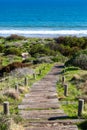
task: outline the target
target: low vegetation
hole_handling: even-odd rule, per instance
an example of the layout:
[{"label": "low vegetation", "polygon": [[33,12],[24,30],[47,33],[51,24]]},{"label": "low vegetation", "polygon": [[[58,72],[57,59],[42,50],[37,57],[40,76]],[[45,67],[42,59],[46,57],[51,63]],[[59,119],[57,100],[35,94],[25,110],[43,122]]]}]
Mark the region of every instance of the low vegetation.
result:
[{"label": "low vegetation", "polygon": [[[1,67],[4,66],[8,65],[8,64],[19,60],[19,62],[32,62],[37,63],[33,61],[35,61],[39,62],[39,59],[42,58],[49,57],[50,60],[49,61],[57,62],[61,61],[65,61],[68,59],[65,57],[69,57],[68,58],[73,56],[74,57],[78,56],[77,53],[81,51],[82,56],[81,54],[79,57],[80,62],[82,58],[85,57],[84,60],[86,59],[86,52],[84,55],[84,51],[82,55],[82,50],[85,50],[87,47],[87,38],[85,37],[77,38],[79,37],[61,37],[53,39],[48,39],[42,38],[44,39],[36,38],[27,38],[20,36],[15,35],[11,35],[11,36],[4,38],[5,37],[0,37],[0,55],[1,55],[0,59]],[[28,53],[28,55],[23,57],[22,54],[24,53]],[[78,62],[76,59],[75,62]],[[76,64],[78,63],[74,63],[72,64]],[[12,58],[15,57],[14,59]]]},{"label": "low vegetation", "polygon": [[83,122],[79,124],[78,123],[78,128],[81,130],[86,130],[87,128],[87,121],[85,121]]},{"label": "low vegetation", "polygon": [[[68,92],[68,97],[64,96],[64,88],[62,84],[61,83],[61,79],[62,77],[60,75],[60,80],[57,85],[58,96],[60,101],[62,105],[62,108],[68,116],[70,118],[78,118],[77,115],[78,103],[78,99],[81,98],[85,100],[85,109],[82,118],[87,119],[87,89],[86,87],[87,85],[87,37],[79,37],[81,38],[75,37],[68,37],[48,38],[26,38],[22,36],[12,35],[11,36],[4,38],[5,37],[0,37],[0,117],[0,123],[0,130],[8,130],[8,123],[6,124],[4,121],[3,110],[2,105],[4,101],[8,100],[10,103],[10,111],[11,115],[10,119],[14,120],[14,115],[19,116],[18,113],[18,104],[21,102],[24,95],[26,93],[30,90],[29,89],[33,83],[34,82],[41,79],[42,78],[47,74],[55,62],[65,63],[65,67],[66,66],[64,75],[66,80],[65,82],[69,85]],[[86,127],[86,122],[82,122],[84,123],[78,125],[82,130],[83,125],[85,129]],[[17,117],[16,119],[15,117],[16,124],[19,120],[20,123],[21,118]],[[25,77],[29,80],[28,85],[25,84]],[[22,128],[21,123],[17,126],[22,130]],[[16,89],[15,89],[18,85],[18,93]],[[38,72],[42,71],[42,73],[41,74]],[[7,121],[8,122],[8,116],[6,119]],[[36,73],[36,78],[34,74],[34,73]],[[15,121],[13,124],[14,124],[15,127]]]},{"label": "low vegetation", "polygon": [[[21,125],[23,124],[18,124],[18,122],[22,122],[22,119],[18,116],[15,117],[14,115],[14,120],[9,116],[2,116],[4,117],[0,116],[0,130],[20,130],[18,129],[24,130],[23,126]],[[16,122],[15,120],[16,118]]]},{"label": "low vegetation", "polygon": [[[81,70],[80,68],[71,66],[72,67],[67,67],[65,68],[65,72],[60,75],[60,77],[59,81],[57,85],[58,97],[61,103],[61,106],[62,108],[65,112],[67,114],[68,118],[72,119],[72,118],[74,119],[78,119],[79,118],[78,115],[78,100],[80,99],[84,99],[85,103],[84,110],[82,116],[80,118],[85,120],[87,120],[87,71]],[[63,83],[68,85],[68,95],[66,96],[64,96],[64,85],[62,83],[62,75],[66,76],[65,77],[65,83]],[[82,130],[86,130],[87,126],[87,124],[86,126],[87,121],[86,121],[84,122],[83,122],[79,124],[78,123],[78,127]]]},{"label": "low vegetation", "polygon": [[65,65],[68,66],[73,66],[71,65],[79,67],[82,69],[83,69],[87,70],[87,48],[86,50],[80,51],[72,56],[72,58],[67,61]]},{"label": "low vegetation", "polygon": [[[22,100],[23,96],[24,98],[25,93],[28,93],[29,91],[29,89],[34,82],[41,79],[42,78],[49,72],[53,65],[54,64],[38,64],[40,65],[35,65],[31,67],[32,71],[29,75],[29,73],[27,74],[24,68],[24,73],[22,70],[20,73],[20,69],[16,71],[9,73],[9,76],[8,74],[4,75],[4,78],[6,78],[6,80],[3,80],[3,78],[1,78],[2,82],[1,80],[0,89],[0,113],[2,125],[0,122],[0,130],[9,130],[11,126],[11,124],[9,126],[8,123],[9,122],[11,123],[11,120],[15,120],[15,121],[12,126],[12,130],[18,130],[17,128],[19,128],[23,129],[22,126],[23,125],[18,124],[22,121],[19,115],[18,106]],[[3,117],[3,105],[2,105],[4,101],[8,101],[10,104],[10,116],[9,118],[5,116],[5,118],[1,118]],[[25,84],[25,77],[27,77],[27,84]],[[36,73],[36,78],[33,77],[33,73]],[[18,90],[16,90],[15,85],[18,85]],[[43,73],[39,74],[39,70],[43,71],[41,72]],[[25,69],[28,69],[26,70],[30,69],[30,67]],[[3,121],[5,120],[6,122]],[[16,129],[15,128],[16,126]]]}]

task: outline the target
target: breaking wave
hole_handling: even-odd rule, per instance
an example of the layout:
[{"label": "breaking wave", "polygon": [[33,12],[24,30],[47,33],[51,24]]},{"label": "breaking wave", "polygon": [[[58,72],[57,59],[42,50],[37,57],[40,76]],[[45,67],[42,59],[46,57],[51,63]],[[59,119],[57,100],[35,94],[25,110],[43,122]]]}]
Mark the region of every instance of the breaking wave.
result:
[{"label": "breaking wave", "polygon": [[28,36],[47,36],[45,35],[50,36],[61,36],[65,35],[66,36],[70,35],[75,36],[86,36],[87,34],[87,30],[17,30],[13,29],[15,30],[11,29],[13,30],[0,30],[0,35],[5,36],[13,34],[21,35]]}]

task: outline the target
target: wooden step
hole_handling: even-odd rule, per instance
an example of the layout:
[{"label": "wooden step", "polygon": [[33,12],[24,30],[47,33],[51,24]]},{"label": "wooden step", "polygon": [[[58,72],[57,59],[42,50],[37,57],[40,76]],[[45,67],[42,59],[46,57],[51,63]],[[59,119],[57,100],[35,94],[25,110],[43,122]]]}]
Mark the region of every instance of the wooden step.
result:
[{"label": "wooden step", "polygon": [[40,104],[34,103],[30,103],[22,105],[18,105],[18,108],[21,109],[27,109],[31,108],[34,109],[32,108],[36,109],[34,108],[39,109],[41,108],[46,109],[56,109],[60,107],[60,104],[55,103],[51,103],[47,102],[48,103],[38,103]]},{"label": "wooden step", "polygon": [[37,126],[39,127],[34,126],[36,127],[32,126],[25,128],[25,130],[78,130],[77,126],[75,125],[70,125],[62,126],[64,125],[60,126],[60,124],[57,126],[51,126],[47,125],[49,126],[42,126],[44,127],[40,126],[42,127]]},{"label": "wooden step", "polygon": [[66,117],[66,116],[62,110],[58,109],[54,110],[36,110],[26,111],[24,110],[20,111],[20,113],[24,119],[35,119],[33,120],[38,119],[42,119],[40,120],[44,119],[46,120],[55,119],[53,118],[57,119],[59,116],[59,118],[62,117]]},{"label": "wooden step", "polygon": [[51,103],[57,103],[58,105],[58,99],[57,98],[53,99],[42,97],[41,98],[37,97],[35,98],[23,99],[22,104],[35,103],[48,103],[46,102]]},{"label": "wooden step", "polygon": [[42,96],[47,97],[52,97],[53,96],[54,97],[55,95],[57,99],[57,93],[53,92],[48,92],[50,93],[46,92],[40,93],[33,92],[28,94],[27,95],[26,93],[25,98],[28,98],[32,97],[30,98],[35,97],[44,97]]}]

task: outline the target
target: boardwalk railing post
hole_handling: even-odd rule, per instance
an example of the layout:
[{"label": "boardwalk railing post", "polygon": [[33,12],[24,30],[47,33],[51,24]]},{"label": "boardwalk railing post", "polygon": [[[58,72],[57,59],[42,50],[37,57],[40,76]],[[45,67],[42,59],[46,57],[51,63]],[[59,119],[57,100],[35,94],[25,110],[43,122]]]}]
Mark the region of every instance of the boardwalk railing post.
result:
[{"label": "boardwalk railing post", "polygon": [[65,81],[65,77],[63,76],[62,76],[62,83],[63,85]]},{"label": "boardwalk railing post", "polygon": [[28,78],[26,76],[24,80],[24,85],[27,86],[28,86]]},{"label": "boardwalk railing post", "polygon": [[84,100],[83,99],[79,99],[78,110],[78,116],[82,116],[82,115],[84,108]]},{"label": "boardwalk railing post", "polygon": [[17,82],[15,85],[15,89],[17,93],[19,91]]},{"label": "boardwalk railing post", "polygon": [[66,83],[64,86],[64,96],[68,96],[68,85]]},{"label": "boardwalk railing post", "polygon": [[9,115],[10,114],[9,111],[9,102],[4,102],[3,105],[3,111],[5,115]]}]

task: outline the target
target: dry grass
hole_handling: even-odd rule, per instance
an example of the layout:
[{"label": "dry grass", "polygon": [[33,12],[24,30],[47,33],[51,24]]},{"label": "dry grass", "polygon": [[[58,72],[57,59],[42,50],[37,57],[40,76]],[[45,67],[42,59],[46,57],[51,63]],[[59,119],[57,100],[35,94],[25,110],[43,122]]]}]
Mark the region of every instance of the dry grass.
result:
[{"label": "dry grass", "polygon": [[23,93],[22,94],[29,92],[29,91],[26,86],[24,87],[19,87],[19,93]]},{"label": "dry grass", "polygon": [[83,72],[85,73],[76,74],[73,76],[71,80],[70,80],[72,84],[76,85],[77,89],[81,91],[82,92],[81,96],[76,97],[79,99],[79,98],[84,99],[85,103],[87,103],[87,73],[86,75],[87,72]]},{"label": "dry grass", "polygon": [[19,129],[24,130],[23,126],[20,124],[16,124],[13,119],[8,117],[2,116],[0,118],[0,123],[1,121],[0,126],[0,130],[21,130]]},{"label": "dry grass", "polygon": [[14,90],[16,89],[10,89],[8,90],[3,94],[14,99],[18,100],[20,97],[19,98],[19,93]]},{"label": "dry grass", "polygon": [[82,78],[78,75],[76,74],[72,77],[71,81],[76,80],[80,80]]},{"label": "dry grass", "polygon": [[10,128],[9,130],[24,130],[23,126],[20,124],[16,124],[12,119],[11,123]]},{"label": "dry grass", "polygon": [[79,89],[81,89],[83,94],[83,95],[80,97],[84,99],[87,104],[87,80],[79,86]]},{"label": "dry grass", "polygon": [[87,92],[87,79],[80,87],[80,89],[83,89],[83,92]]}]

